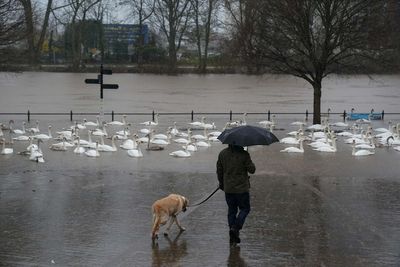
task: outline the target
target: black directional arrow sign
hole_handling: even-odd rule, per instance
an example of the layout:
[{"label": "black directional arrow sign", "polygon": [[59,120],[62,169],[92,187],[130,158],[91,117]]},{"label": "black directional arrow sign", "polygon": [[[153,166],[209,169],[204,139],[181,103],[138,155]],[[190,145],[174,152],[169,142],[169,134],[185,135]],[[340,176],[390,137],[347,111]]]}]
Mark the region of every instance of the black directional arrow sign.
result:
[{"label": "black directional arrow sign", "polygon": [[99,84],[99,79],[85,79],[85,83],[90,84]]},{"label": "black directional arrow sign", "polygon": [[90,84],[100,84],[100,98],[103,99],[103,89],[117,89],[119,88],[118,84],[103,84],[103,75],[112,75],[112,70],[110,69],[104,69],[102,64],[101,63],[100,70],[100,74],[98,75],[98,79],[85,79],[85,83]]},{"label": "black directional arrow sign", "polygon": [[119,88],[118,84],[103,84],[102,87],[104,89],[117,89]]}]

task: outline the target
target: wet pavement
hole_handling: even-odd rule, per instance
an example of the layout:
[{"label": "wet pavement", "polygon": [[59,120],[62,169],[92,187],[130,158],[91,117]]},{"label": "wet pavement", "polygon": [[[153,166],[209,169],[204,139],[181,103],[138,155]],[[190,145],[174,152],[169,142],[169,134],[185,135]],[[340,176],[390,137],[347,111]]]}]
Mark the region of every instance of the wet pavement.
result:
[{"label": "wet pavement", "polygon": [[[137,159],[129,157],[124,149],[109,153],[103,152],[98,159],[73,154],[71,149],[65,152],[49,151],[48,146],[55,141],[46,141],[42,146],[46,163],[36,163],[16,153],[25,149],[27,142],[15,142],[13,155],[0,155],[0,266],[284,266],[400,266],[400,153],[388,147],[377,148],[374,156],[356,158],[351,155],[351,146],[343,143],[343,138],[338,138],[338,152],[325,154],[313,151],[305,144],[305,154],[279,153],[284,145],[276,144],[266,147],[250,147],[249,151],[257,167],[256,174],[251,176],[251,197],[252,209],[241,233],[242,242],[239,247],[230,248],[227,221],[227,209],[223,194],[220,190],[209,201],[178,216],[187,231],[180,234],[174,226],[168,239],[161,235],[156,245],[152,244],[150,236],[152,219],[150,207],[154,201],[171,193],[186,195],[193,204],[200,201],[217,187],[215,165],[218,152],[226,146],[216,142],[184,159],[170,157],[167,153],[182,148],[174,143],[162,151],[143,151],[145,157]],[[145,88],[131,94],[120,85],[121,91],[106,94],[105,110],[149,112],[157,105],[164,112],[185,112],[192,109],[202,111],[225,112],[234,105],[236,111],[263,112],[268,104],[278,111],[296,111],[309,107],[311,91],[301,89],[303,83],[279,80],[285,90],[273,89],[268,93],[262,88],[275,80],[258,80],[253,84],[245,85],[252,76],[227,76],[229,80],[220,79],[221,91],[216,88],[203,92],[203,87],[211,86],[217,76],[206,76],[205,84],[198,78],[173,83],[171,77],[143,75],[139,79],[159,81],[158,87],[144,83]],[[1,88],[12,88],[0,98],[2,112],[25,112],[26,107],[38,112],[69,111],[71,107],[80,111],[98,112],[98,97],[80,83],[90,75],[64,74],[47,74],[53,85],[58,79],[60,85],[53,88],[43,86],[44,75],[28,73],[16,78],[7,78],[0,81]],[[371,93],[376,81],[367,83],[358,79],[347,81],[329,81],[322,105],[341,112],[352,107],[369,112],[371,103],[376,103],[375,108],[398,112],[398,86],[379,84],[377,90],[363,98],[357,97],[356,88]],[[43,134],[50,123],[54,133],[73,124],[64,116],[33,116],[29,127],[33,127],[38,118]],[[304,115],[278,115],[276,134],[280,139],[294,129],[289,123],[296,120],[304,120]],[[178,126],[185,130],[190,117],[166,115],[159,118],[158,132],[163,132],[176,120]],[[127,120],[132,123],[132,132],[140,128],[139,122],[149,120],[150,116],[128,116]],[[228,119],[226,115],[208,116],[208,122],[214,121],[220,131]],[[374,121],[373,127],[388,127],[388,121],[400,122],[400,118],[388,114],[385,121]],[[1,116],[0,122],[6,123],[13,118],[18,129],[26,118]],[[266,116],[248,115],[247,123],[255,125]],[[229,84],[235,85],[234,94],[222,103]],[[198,98],[184,102],[183,96],[192,94],[184,89],[187,85]],[[94,120],[96,116],[74,116],[76,120]],[[33,86],[37,91],[23,90],[21,83]],[[244,90],[250,93],[242,100],[238,97]],[[132,77],[124,75],[126,84],[132,82]],[[331,116],[331,122],[343,120],[339,117]],[[168,85],[165,96],[160,88],[164,85]],[[82,132],[81,138],[87,139],[87,133]],[[349,83],[352,90],[345,89]],[[297,93],[291,96],[294,87]],[[58,90],[65,92],[60,97]]]},{"label": "wet pavement", "polygon": [[[351,155],[351,147],[338,140],[338,153],[325,154],[312,151],[306,146],[304,155],[294,155],[278,152],[285,146],[277,143],[267,147],[250,147],[249,151],[257,167],[256,174],[251,176],[251,196],[252,210],[241,233],[242,242],[239,247],[230,248],[226,218],[227,208],[221,190],[205,203],[180,215],[181,222],[188,230],[180,234],[174,226],[168,239],[161,235],[156,245],[151,243],[151,203],[170,193],[179,193],[189,198],[192,203],[200,201],[217,187],[215,168],[217,153],[226,146],[215,142],[210,148],[202,149],[186,159],[172,158],[168,153],[179,148],[178,144],[172,144],[162,151],[144,151],[144,157],[139,159],[130,158],[123,149],[112,153],[103,152],[97,159],[76,155],[71,151],[61,152],[51,151],[47,148],[49,141],[42,147],[46,162],[42,164],[30,161],[22,155],[2,155],[0,162],[0,244],[0,266],[399,266],[400,214],[400,169],[399,165],[400,153],[390,148],[379,148],[372,157],[356,158]],[[282,120],[276,135],[281,138],[290,130],[289,120]],[[14,151],[21,151],[26,143],[14,143]],[[57,129],[68,121],[52,121]],[[384,126],[387,122],[379,121],[373,127]],[[249,118],[252,125],[260,118]],[[222,118],[216,124],[222,125]]]}]

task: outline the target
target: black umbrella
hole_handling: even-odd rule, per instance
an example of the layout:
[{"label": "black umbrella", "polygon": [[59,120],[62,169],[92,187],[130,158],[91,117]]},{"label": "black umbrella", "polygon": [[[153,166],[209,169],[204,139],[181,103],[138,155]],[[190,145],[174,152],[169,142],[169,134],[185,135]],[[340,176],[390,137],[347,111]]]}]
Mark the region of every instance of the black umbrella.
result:
[{"label": "black umbrella", "polygon": [[279,139],[273,134],[269,131],[267,129],[255,126],[245,125],[247,126],[240,126],[230,129],[224,130],[217,138],[224,144],[229,144],[241,146],[262,145],[269,145],[275,142],[279,142]]}]

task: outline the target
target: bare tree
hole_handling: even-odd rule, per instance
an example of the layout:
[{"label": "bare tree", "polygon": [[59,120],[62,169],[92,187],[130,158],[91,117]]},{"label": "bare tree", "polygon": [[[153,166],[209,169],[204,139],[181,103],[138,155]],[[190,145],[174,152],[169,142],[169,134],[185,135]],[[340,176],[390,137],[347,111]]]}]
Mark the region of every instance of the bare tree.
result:
[{"label": "bare tree", "polygon": [[321,108],[322,80],[328,75],[340,69],[351,67],[357,63],[357,59],[369,56],[374,52],[368,41],[369,37],[369,30],[372,24],[372,14],[379,14],[380,0],[264,0],[258,11],[259,23],[257,27],[258,47],[263,52],[262,56],[273,70],[302,78],[311,84],[314,92],[313,106],[314,112],[313,123],[321,123]]},{"label": "bare tree", "polygon": [[176,70],[177,58],[177,52],[181,45],[182,39],[186,31],[190,16],[190,0],[156,0],[154,12],[156,22],[166,37],[168,42],[168,47],[169,67],[172,72]]},{"label": "bare tree", "polygon": [[23,38],[24,20],[23,13],[21,5],[15,0],[0,0],[0,46],[5,46],[13,44],[19,40]]},{"label": "bare tree", "polygon": [[258,17],[260,11],[259,9],[263,2],[264,1],[252,0],[225,0],[225,6],[230,18],[230,24],[228,28],[233,39],[232,42],[232,53],[239,56],[239,57],[246,66],[249,73],[255,72],[259,72],[261,67],[260,58],[260,53],[256,44],[257,37],[256,30],[258,22],[261,18]]},{"label": "bare tree", "polygon": [[26,34],[27,46],[28,44],[29,59],[31,64],[36,64],[39,62],[41,49],[43,45],[47,31],[50,16],[52,7],[53,0],[47,0],[47,3],[45,12],[41,26],[39,28],[39,34],[37,34],[36,25],[37,14],[35,14],[33,2],[30,0],[19,0],[23,7],[24,11],[25,19]]},{"label": "bare tree", "polygon": [[96,6],[102,1],[100,0],[66,0],[66,3],[62,7],[64,11],[64,16],[67,20],[61,23],[69,27],[70,33],[70,37],[72,65],[72,69],[75,70],[79,69],[82,65],[82,32],[84,31],[85,21],[87,20],[87,16],[90,11],[94,10]]},{"label": "bare tree", "polygon": [[25,34],[24,27],[24,20],[23,11],[22,7],[18,1],[14,0],[0,0],[0,63],[4,63],[8,61],[13,56],[10,54],[11,46],[24,38]]},{"label": "bare tree", "polygon": [[208,60],[208,51],[210,39],[211,32],[212,28],[215,23],[216,19],[217,6],[220,1],[218,0],[206,0],[208,1],[200,0],[191,0],[193,9],[195,26],[195,32],[199,63],[199,68],[201,72],[205,73],[206,71]]},{"label": "bare tree", "polygon": [[144,36],[142,31],[145,23],[152,16],[154,12],[155,2],[157,0],[125,0],[119,4],[125,4],[129,6],[130,12],[129,16],[134,17],[137,22],[139,28],[140,34],[139,32],[139,37],[135,44],[136,48],[137,64],[140,66],[142,63],[142,52],[144,45]]}]

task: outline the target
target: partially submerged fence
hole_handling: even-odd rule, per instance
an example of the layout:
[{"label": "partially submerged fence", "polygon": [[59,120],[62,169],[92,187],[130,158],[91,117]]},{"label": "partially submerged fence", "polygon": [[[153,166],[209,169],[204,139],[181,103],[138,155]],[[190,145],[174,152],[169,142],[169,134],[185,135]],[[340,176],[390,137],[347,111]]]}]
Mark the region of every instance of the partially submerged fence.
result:
[{"label": "partially submerged fence", "polygon": [[[137,115],[152,116],[153,122],[157,113],[161,116],[165,115],[169,115],[190,116],[193,122],[195,115],[214,115],[229,116],[229,120],[232,121],[233,115],[240,115],[244,112],[234,112],[231,110],[228,112],[194,112],[193,110],[190,112],[155,112],[154,109],[151,113],[125,112],[103,112],[102,115],[107,116],[111,116],[111,120],[114,121],[115,115]],[[29,123],[32,116],[69,116],[71,122],[74,120],[74,116],[99,115],[101,115],[97,112],[74,112],[71,109],[70,112],[31,112],[29,109],[27,112],[19,113],[0,113],[0,115],[9,115],[26,116]],[[314,114],[307,110],[304,112],[272,112],[269,110],[266,112],[246,112],[246,114],[251,115],[263,115],[267,116],[268,120],[271,120],[271,115],[304,115],[306,120],[308,120],[309,116]],[[354,113],[347,113],[345,109],[344,111],[339,113],[331,112],[321,113],[321,117],[327,117],[331,115],[338,115],[343,117],[344,122],[349,115]],[[380,113],[373,113],[376,114],[380,114],[381,119],[383,120],[385,115],[400,115],[400,113],[387,113],[386,114],[384,110]],[[374,112],[371,110],[371,114]]]}]

